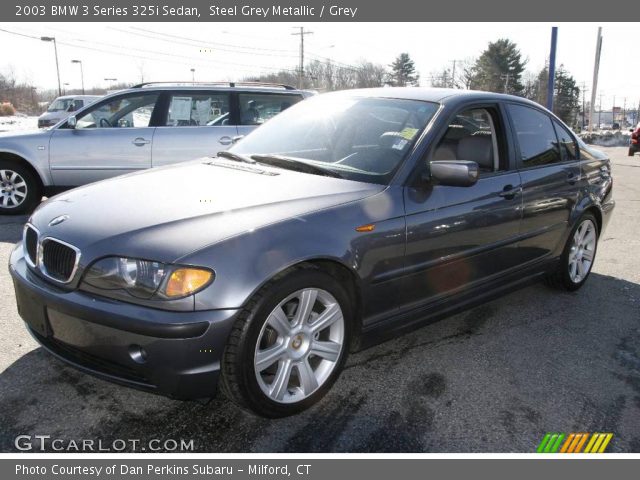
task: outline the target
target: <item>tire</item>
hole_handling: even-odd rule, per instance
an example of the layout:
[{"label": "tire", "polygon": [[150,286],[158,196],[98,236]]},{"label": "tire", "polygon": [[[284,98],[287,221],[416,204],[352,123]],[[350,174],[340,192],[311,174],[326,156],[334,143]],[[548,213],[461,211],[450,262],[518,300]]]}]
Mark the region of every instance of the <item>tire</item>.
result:
[{"label": "tire", "polygon": [[[591,213],[585,213],[573,227],[568,238],[558,268],[548,278],[549,284],[555,287],[569,291],[575,291],[582,287],[586,281],[590,273],[596,257],[599,233],[597,220]],[[582,240],[578,240],[582,234]],[[587,230],[580,230],[586,228]]]},{"label": "tire", "polygon": [[13,215],[29,213],[39,204],[42,199],[42,187],[38,178],[26,167],[22,164],[6,160],[0,160],[0,214],[5,215]]},{"label": "tire", "polygon": [[[302,266],[294,268],[270,281],[251,299],[239,315],[234,325],[223,354],[221,387],[227,396],[240,406],[265,417],[274,418],[289,416],[305,410],[320,400],[329,390],[338,377],[346,361],[351,334],[352,309],[348,293],[331,275],[313,267]],[[321,329],[319,322],[322,318],[327,321]],[[310,305],[308,309],[300,310],[300,305]],[[299,313],[303,321],[297,322]],[[311,315],[302,315],[306,311]]]},{"label": "tire", "polygon": [[635,149],[634,149],[630,147],[628,151],[628,155],[629,157],[633,157],[635,153]]}]

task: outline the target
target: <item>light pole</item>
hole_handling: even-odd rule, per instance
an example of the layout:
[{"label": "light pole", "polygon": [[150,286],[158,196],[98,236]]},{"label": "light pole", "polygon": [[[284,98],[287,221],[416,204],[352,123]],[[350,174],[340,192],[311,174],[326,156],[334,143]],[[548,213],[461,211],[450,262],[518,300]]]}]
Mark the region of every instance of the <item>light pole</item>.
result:
[{"label": "light pole", "polygon": [[555,80],[555,70],[557,42],[558,31],[558,27],[552,27],[551,45],[550,49],[548,82],[547,87],[547,99],[546,106],[548,110],[553,111],[554,92]]},{"label": "light pole", "polygon": [[71,63],[78,64],[80,65],[81,75],[82,94],[84,95],[85,93],[84,81],[83,70],[83,65],[81,60],[71,60]]},{"label": "light pole", "polygon": [[190,70],[192,74],[192,82],[196,83],[195,82],[195,68],[191,68]]},{"label": "light pole", "polygon": [[41,40],[47,42],[53,42],[54,46],[55,57],[56,63],[57,76],[58,84],[59,96],[62,96],[62,91],[60,79],[59,63],[58,60],[57,45],[55,37],[49,37],[43,36],[42,35]]}]

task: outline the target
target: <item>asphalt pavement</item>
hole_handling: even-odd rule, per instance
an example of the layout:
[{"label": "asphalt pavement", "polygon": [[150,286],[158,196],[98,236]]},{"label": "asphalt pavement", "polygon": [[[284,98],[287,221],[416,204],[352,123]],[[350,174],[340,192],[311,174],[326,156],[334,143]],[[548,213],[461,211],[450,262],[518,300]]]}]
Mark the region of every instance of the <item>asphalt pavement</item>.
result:
[{"label": "asphalt pavement", "polygon": [[128,450],[149,451],[149,447],[174,449],[171,440],[192,442],[195,451],[210,452],[533,452],[546,432],[613,432],[608,452],[640,452],[640,156],[626,157],[626,148],[603,148],[613,159],[614,193],[617,203],[612,221],[601,239],[593,271],[586,285],[576,293],[560,292],[538,284],[353,355],[331,392],[317,405],[296,417],[268,421],[241,410],[221,396],[206,404],[176,401],[118,386],[83,374],[53,358],[31,339],[17,313],[12,284],[6,266],[12,245],[19,240],[25,217],[0,217],[0,408],[0,452],[17,452],[15,437],[43,435],[62,440],[55,446],[73,451],[72,445],[91,439],[96,447],[120,449],[124,439]]}]

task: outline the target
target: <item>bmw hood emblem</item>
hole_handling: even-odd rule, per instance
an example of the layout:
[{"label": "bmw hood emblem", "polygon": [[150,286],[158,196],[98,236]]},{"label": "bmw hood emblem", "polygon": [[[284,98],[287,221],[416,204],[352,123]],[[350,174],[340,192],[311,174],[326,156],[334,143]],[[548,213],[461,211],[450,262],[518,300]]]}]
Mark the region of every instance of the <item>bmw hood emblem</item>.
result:
[{"label": "bmw hood emblem", "polygon": [[69,217],[69,215],[61,215],[54,218],[50,221],[48,225],[51,226],[55,226],[66,221]]}]

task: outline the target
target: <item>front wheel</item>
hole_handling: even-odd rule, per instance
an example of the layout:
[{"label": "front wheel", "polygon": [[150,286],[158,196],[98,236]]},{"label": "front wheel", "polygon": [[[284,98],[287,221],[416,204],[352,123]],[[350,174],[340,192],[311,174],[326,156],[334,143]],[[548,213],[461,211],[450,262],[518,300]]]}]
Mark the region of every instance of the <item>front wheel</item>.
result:
[{"label": "front wheel", "polygon": [[598,235],[597,222],[594,216],[587,212],[581,217],[572,230],[567,241],[565,248],[560,260],[560,264],[557,270],[549,278],[551,284],[570,291],[578,290],[583,285],[590,274],[597,250]]},{"label": "front wheel", "polygon": [[324,396],[338,377],[346,360],[350,336],[351,313],[349,297],[346,291],[333,277],[323,271],[302,267],[271,282],[256,295],[236,321],[223,356],[222,386],[228,396],[240,405],[266,417],[282,417],[297,413],[311,406]]},{"label": "front wheel", "polygon": [[21,164],[5,160],[0,160],[0,214],[22,214],[31,212],[38,204],[42,198],[42,190],[39,182],[32,172]]}]

